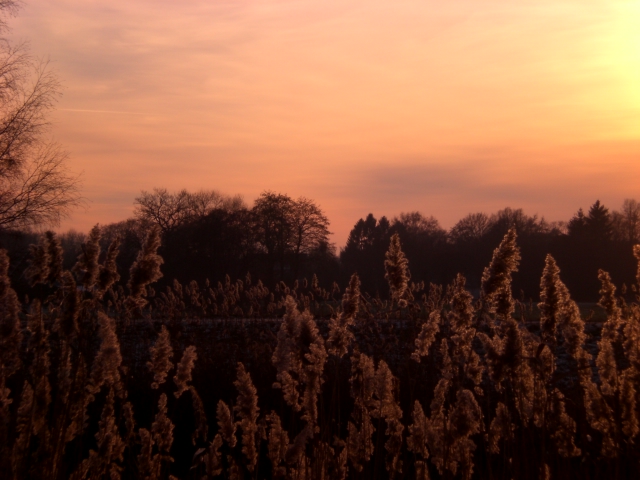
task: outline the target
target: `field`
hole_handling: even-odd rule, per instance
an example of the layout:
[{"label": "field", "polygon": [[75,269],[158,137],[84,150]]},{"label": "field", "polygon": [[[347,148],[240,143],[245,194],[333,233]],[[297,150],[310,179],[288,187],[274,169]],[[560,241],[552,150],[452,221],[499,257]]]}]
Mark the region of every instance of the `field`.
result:
[{"label": "field", "polygon": [[98,231],[92,232],[73,271],[62,271],[60,242],[50,233],[33,250],[33,259],[25,274],[33,286],[34,296],[20,303],[8,282],[8,255],[0,251],[0,360],[0,468],[12,478],[172,478],[413,479],[442,478],[639,478],[640,306],[618,294],[607,273],[600,271],[601,297],[581,306],[572,301],[553,258],[547,256],[539,302],[519,302],[511,296],[511,277],[520,259],[513,229],[504,238],[484,272],[479,299],[468,293],[462,275],[447,287],[409,282],[408,264],[395,235],[385,259],[389,298],[375,298],[360,292],[360,280],[355,273],[345,291],[321,289],[315,278],[269,289],[253,279],[173,286],[157,293],[151,285],[160,277],[159,233],[152,231],[131,270],[129,284],[120,286],[115,264],[117,242],[100,255]]}]

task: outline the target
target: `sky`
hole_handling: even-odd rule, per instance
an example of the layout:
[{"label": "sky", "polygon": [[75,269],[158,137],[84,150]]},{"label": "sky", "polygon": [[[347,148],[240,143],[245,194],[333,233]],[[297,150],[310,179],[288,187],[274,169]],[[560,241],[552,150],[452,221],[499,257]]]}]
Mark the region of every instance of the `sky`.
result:
[{"label": "sky", "polygon": [[494,212],[509,205],[552,220],[567,220],[581,207],[586,209],[597,200],[616,210],[625,198],[640,198],[640,0],[523,0],[516,2],[481,0],[323,0],[271,1],[226,0],[26,0],[17,17],[10,20],[10,41],[28,41],[34,56],[47,59],[64,87],[52,117],[50,135],[69,152],[69,169],[82,175],[82,191],[87,206],[75,211],[59,228],[81,230],[131,217],[135,196],[156,186],[174,190],[214,189],[230,195],[241,194],[249,205],[265,190],[314,199],[328,216],[336,245],[343,246],[354,223],[371,212],[377,217],[415,210],[435,216],[446,229],[469,212]]}]

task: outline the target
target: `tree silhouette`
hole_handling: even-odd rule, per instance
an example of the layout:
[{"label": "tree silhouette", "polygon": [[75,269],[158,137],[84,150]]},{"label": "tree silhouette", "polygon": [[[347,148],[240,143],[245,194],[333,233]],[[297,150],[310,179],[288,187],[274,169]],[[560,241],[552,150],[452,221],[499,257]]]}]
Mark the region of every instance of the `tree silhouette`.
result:
[{"label": "tree silhouette", "polygon": [[291,214],[291,222],[292,244],[294,255],[294,278],[297,278],[300,267],[300,258],[302,253],[309,253],[323,244],[328,249],[329,221],[322,211],[313,201],[303,197],[301,197],[293,203],[293,208]]},{"label": "tree silhouette", "polygon": [[[78,178],[68,173],[66,167],[67,155],[57,144],[46,140],[44,136],[48,128],[48,114],[53,108],[60,93],[60,85],[55,75],[49,70],[46,62],[39,62],[33,59],[24,44],[15,47],[4,38],[0,38],[0,228],[18,228],[44,224],[57,225],[62,217],[66,216],[71,208],[78,205],[81,201],[78,191]],[[4,0],[0,2],[0,34],[6,30],[6,17],[14,13],[20,5],[20,1]]]},{"label": "tree silhouette", "polygon": [[580,237],[584,235],[586,231],[586,224],[587,226],[586,217],[581,207],[576,214],[569,221],[567,226],[568,230],[568,234],[572,237]]},{"label": "tree silhouette", "polygon": [[289,196],[267,191],[262,193],[256,201],[252,210],[255,236],[258,245],[266,252],[269,280],[273,281],[273,272],[277,262],[279,262],[281,278],[284,271],[284,257],[289,247],[292,234],[292,227],[290,215],[294,205],[293,201]]},{"label": "tree silhouette", "polygon": [[625,199],[622,206],[621,210],[612,213],[612,226],[614,231],[614,235],[616,239],[634,244],[640,243],[640,203],[633,199]]},{"label": "tree silhouette", "polygon": [[611,240],[613,230],[609,210],[597,200],[590,208],[588,215],[585,220],[586,230],[590,238],[598,242],[605,242]]},{"label": "tree silhouette", "polygon": [[170,232],[177,227],[204,217],[215,209],[222,209],[230,211],[235,211],[245,206],[241,196],[228,197],[214,190],[203,190],[193,193],[189,192],[185,189],[175,193],[170,192],[164,188],[154,188],[152,192],[143,191],[135,200],[135,216],[144,223],[155,224],[160,228],[163,234]]},{"label": "tree silhouette", "polygon": [[490,225],[489,215],[481,212],[469,214],[457,222],[451,229],[449,233],[449,239],[451,242],[459,244],[479,241],[488,232]]},{"label": "tree silhouette", "polygon": [[363,290],[371,292],[384,292],[386,285],[383,264],[385,256],[391,237],[390,228],[390,223],[384,215],[379,221],[371,213],[364,219],[359,219],[350,233],[345,247],[340,254],[340,260],[347,275],[357,272],[363,283]]},{"label": "tree silhouette", "polygon": [[257,199],[252,210],[255,238],[257,243],[265,253],[267,258],[267,267],[271,278],[278,263],[281,279],[283,276],[288,257],[292,259],[293,277],[297,278],[299,272],[301,257],[310,253],[323,244],[328,245],[329,221],[322,211],[313,201],[303,197],[295,201],[287,195],[265,191]]}]

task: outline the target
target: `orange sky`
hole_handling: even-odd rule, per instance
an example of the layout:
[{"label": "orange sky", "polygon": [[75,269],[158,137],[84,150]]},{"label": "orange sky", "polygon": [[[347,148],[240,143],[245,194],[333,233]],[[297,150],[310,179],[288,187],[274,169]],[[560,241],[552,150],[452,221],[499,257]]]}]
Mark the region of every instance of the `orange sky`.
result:
[{"label": "orange sky", "polygon": [[351,0],[330,1],[152,0],[29,0],[11,24],[11,40],[28,39],[36,56],[48,56],[65,89],[53,118],[52,136],[69,150],[71,169],[83,172],[83,192],[89,207],[75,212],[61,227],[87,230],[92,224],[121,220],[131,215],[133,200],[140,190],[161,186],[171,189],[213,188],[229,194],[242,194],[249,204],[266,189],[315,199],[328,215],[336,244],[342,246],[353,224],[368,213],[391,216],[415,209],[439,219],[445,228],[470,211],[492,212],[509,205],[554,220],[567,219],[580,207],[586,208],[598,198],[611,208],[619,208],[623,199],[640,197],[640,1],[594,0],[451,1]]}]

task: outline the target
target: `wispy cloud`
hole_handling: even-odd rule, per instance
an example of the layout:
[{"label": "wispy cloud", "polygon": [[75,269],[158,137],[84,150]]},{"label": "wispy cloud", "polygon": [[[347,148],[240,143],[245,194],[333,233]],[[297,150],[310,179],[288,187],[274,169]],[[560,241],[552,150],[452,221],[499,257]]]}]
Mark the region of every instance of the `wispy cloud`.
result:
[{"label": "wispy cloud", "polygon": [[148,116],[150,114],[141,112],[123,111],[105,110],[83,109],[65,108],[61,108],[60,111],[69,112],[86,113],[109,114],[133,115],[144,115]]},{"label": "wispy cloud", "polygon": [[[593,195],[615,204],[636,193],[640,167],[640,62],[638,58],[640,7],[629,1],[530,0],[513,3],[494,0],[418,1],[346,0],[336,1],[246,0],[236,1],[104,0],[30,0],[12,23],[14,39],[28,38],[36,55],[49,56],[66,89],[54,117],[54,134],[70,151],[74,169],[85,171],[86,196],[100,198],[84,217],[75,216],[70,223],[85,228],[96,221],[111,221],[130,210],[132,200],[141,189],[161,185],[171,188],[218,188],[253,199],[265,188],[314,197],[328,212],[340,244],[357,218],[369,210],[390,213],[419,208],[440,217],[444,223],[471,210],[520,205],[551,217],[567,215]],[[106,207],[109,191],[114,191],[112,206]]]}]

